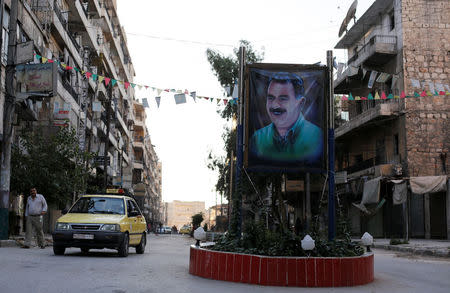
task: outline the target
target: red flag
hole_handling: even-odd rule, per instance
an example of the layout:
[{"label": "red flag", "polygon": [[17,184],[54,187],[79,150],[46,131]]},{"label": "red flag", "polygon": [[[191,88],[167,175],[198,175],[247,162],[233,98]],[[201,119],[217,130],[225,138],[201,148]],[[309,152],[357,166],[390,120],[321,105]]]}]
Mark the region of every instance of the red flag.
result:
[{"label": "red flag", "polygon": [[425,91],[425,90],[419,95],[422,97],[426,97],[427,95]]},{"label": "red flag", "polygon": [[400,95],[400,98],[406,98],[406,95],[404,91],[402,91]]},{"label": "red flag", "polygon": [[367,100],[369,98],[365,97],[361,97],[361,100]]},{"label": "red flag", "polygon": [[381,97],[381,99],[387,99],[387,98],[384,91],[383,90]]},{"label": "red flag", "polygon": [[88,72],[86,72],[85,75],[88,79],[92,76],[92,73]]},{"label": "red flag", "polygon": [[66,69],[67,70],[71,70],[74,68],[70,66],[66,66],[65,70]]},{"label": "red flag", "polygon": [[342,98],[342,100],[348,100],[348,97],[345,95],[343,95]]},{"label": "red flag", "polygon": [[50,63],[54,63],[54,60],[50,59],[48,59],[49,64]]},{"label": "red flag", "polygon": [[224,99],[223,101],[224,105],[227,105],[228,100]]},{"label": "red flag", "polygon": [[148,89],[148,86],[146,85],[143,86],[147,89]]},{"label": "red flag", "polygon": [[440,95],[445,96],[445,92],[444,91],[440,91],[439,94]]},{"label": "red flag", "polygon": [[109,84],[110,80],[110,78],[106,77],[104,79],[105,86],[107,86]]},{"label": "red flag", "polygon": [[125,89],[127,89],[130,85],[130,83],[128,82],[124,82]]}]

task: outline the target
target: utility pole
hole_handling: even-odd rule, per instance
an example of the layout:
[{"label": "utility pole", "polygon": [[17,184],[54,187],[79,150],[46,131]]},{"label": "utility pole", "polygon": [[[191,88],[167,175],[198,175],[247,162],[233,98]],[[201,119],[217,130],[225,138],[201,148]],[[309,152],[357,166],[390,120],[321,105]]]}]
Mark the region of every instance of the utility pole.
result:
[{"label": "utility pole", "polygon": [[8,239],[9,221],[9,201],[10,187],[11,165],[11,147],[13,135],[13,120],[15,112],[15,88],[14,81],[16,54],[17,30],[18,0],[12,0],[10,10],[9,34],[8,53],[6,72],[6,89],[4,106],[2,152],[1,159],[0,182],[0,240]]},{"label": "utility pole", "polygon": [[244,81],[245,53],[246,55],[245,47],[241,46],[239,49],[239,95],[238,99],[237,136],[236,142],[237,144],[237,148],[236,152],[237,158],[235,174],[235,187],[233,204],[232,209],[237,221],[236,226],[237,237],[240,237],[241,233],[242,219],[242,207],[241,180],[241,170],[243,166],[243,123],[244,119],[243,114],[243,100],[244,88],[243,90]]}]

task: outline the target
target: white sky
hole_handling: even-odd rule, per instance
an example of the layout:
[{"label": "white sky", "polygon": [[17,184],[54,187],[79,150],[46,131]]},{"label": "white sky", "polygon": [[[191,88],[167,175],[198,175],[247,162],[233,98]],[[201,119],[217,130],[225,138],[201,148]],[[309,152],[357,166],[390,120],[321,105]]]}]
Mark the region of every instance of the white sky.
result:
[{"label": "white sky", "polygon": [[[223,92],[206,59],[206,48],[212,48],[226,55],[232,54],[232,49],[238,46],[241,39],[249,40],[256,50],[265,50],[265,63],[284,63],[311,64],[320,61],[326,65],[326,51],[332,49],[339,39],[338,34],[339,28],[353,0],[279,0],[275,1],[261,0],[231,0],[225,1],[187,0],[118,0],[118,11],[120,22],[127,32],[128,46],[136,73],[135,83],[163,89],[176,89],[196,91],[198,95],[222,98]],[[202,99],[195,104],[189,96],[186,104],[175,105],[172,93],[162,94],[160,109],[153,98],[158,94],[150,90],[137,91],[136,98],[149,98],[150,107],[147,111],[147,125],[163,168],[162,176],[163,184],[162,189],[164,201],[181,200],[192,201],[196,200],[205,201],[207,208],[215,203],[216,194],[214,188],[217,175],[207,168],[207,157],[210,150],[217,154],[223,154],[223,141],[221,137],[225,123],[216,112],[219,107],[214,103]],[[360,17],[375,0],[359,0],[356,16]],[[338,61],[346,62],[344,50],[335,50],[334,54]]]}]

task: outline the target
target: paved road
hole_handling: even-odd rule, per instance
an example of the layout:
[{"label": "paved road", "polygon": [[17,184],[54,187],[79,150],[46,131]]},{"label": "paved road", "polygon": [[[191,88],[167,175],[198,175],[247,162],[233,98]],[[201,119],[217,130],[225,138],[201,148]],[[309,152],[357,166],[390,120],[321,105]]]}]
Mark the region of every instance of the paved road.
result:
[{"label": "paved road", "polygon": [[84,256],[78,249],[68,249],[65,256],[54,256],[51,247],[43,250],[36,248],[26,250],[16,247],[0,247],[0,292],[4,293],[15,292],[43,292],[47,293],[58,292],[104,292],[113,293],[136,292],[155,292],[172,293],[185,292],[208,293],[235,292],[239,293],[264,292],[419,292],[448,292],[450,285],[450,259],[427,259],[403,255],[399,257],[390,251],[375,250],[375,281],[369,285],[347,288],[302,288],[268,287],[210,280],[192,276],[188,273],[189,245],[194,242],[186,236],[172,235],[150,236],[148,240],[149,244],[144,255],[136,255],[133,248],[128,258],[119,258],[114,250],[96,250]]}]

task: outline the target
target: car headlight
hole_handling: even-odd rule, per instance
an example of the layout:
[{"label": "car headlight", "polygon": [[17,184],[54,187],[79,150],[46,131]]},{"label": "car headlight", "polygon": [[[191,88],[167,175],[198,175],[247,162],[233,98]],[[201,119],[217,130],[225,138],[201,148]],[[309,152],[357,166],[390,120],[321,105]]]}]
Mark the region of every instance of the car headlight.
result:
[{"label": "car headlight", "polygon": [[116,224],[105,224],[99,229],[102,231],[120,231],[120,225]]},{"label": "car headlight", "polygon": [[70,226],[69,223],[61,223],[57,222],[56,225],[55,230],[70,230]]}]

